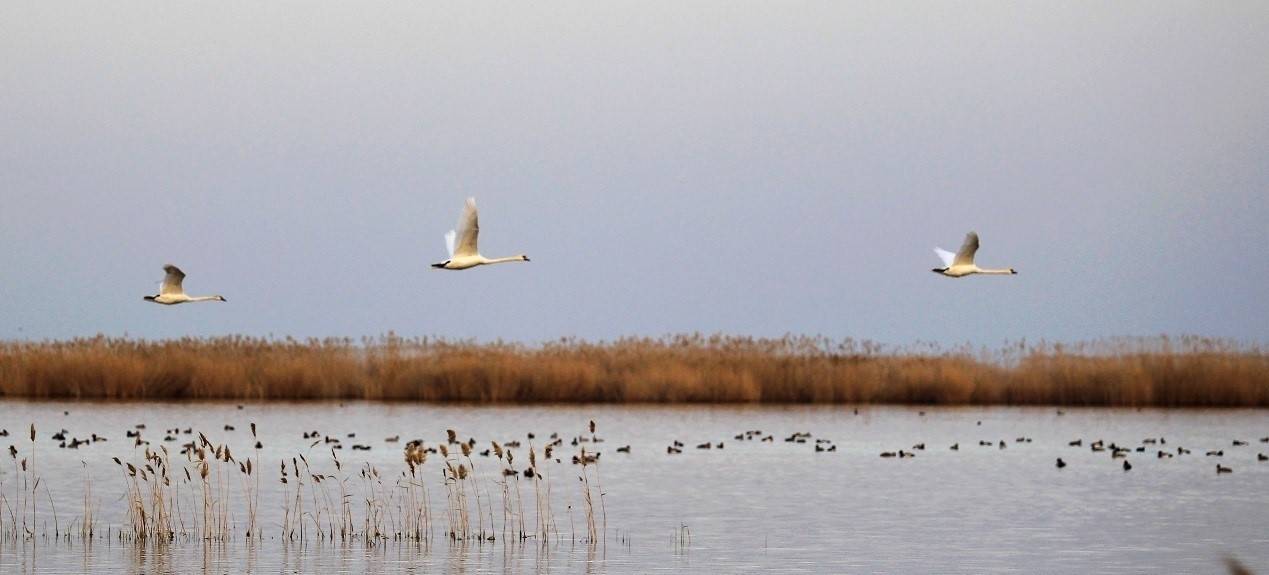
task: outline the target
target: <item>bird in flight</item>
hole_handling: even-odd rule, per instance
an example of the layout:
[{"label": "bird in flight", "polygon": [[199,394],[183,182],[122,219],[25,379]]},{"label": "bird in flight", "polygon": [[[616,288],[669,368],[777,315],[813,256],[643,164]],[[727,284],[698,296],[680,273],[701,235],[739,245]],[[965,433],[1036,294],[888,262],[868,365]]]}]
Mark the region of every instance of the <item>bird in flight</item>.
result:
[{"label": "bird in flight", "polygon": [[474,197],[466,199],[466,204],[459,221],[457,230],[452,230],[445,235],[446,245],[450,257],[442,262],[432,264],[433,268],[452,270],[461,270],[483,265],[531,260],[524,254],[492,259],[486,258],[478,252],[477,241],[479,230],[477,209]]}]

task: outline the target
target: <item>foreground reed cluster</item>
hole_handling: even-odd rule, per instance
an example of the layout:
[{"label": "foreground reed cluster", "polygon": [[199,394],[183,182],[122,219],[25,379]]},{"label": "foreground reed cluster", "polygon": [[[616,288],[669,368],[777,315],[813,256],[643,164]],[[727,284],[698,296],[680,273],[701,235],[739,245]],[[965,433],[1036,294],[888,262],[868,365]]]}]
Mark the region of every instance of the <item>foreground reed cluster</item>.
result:
[{"label": "foreground reed cluster", "polygon": [[[64,524],[59,521],[52,492],[35,470],[35,427],[31,425],[29,450],[8,449],[15,470],[0,474],[0,542],[39,539],[74,540],[113,539],[136,542],[260,540],[266,538],[300,541],[402,541],[431,542],[436,535],[453,542],[535,541],[568,541],[596,545],[606,540],[607,520],[599,478],[599,456],[582,448],[569,461],[552,452],[565,444],[557,433],[541,449],[528,443],[528,464],[517,467],[514,449],[521,447],[518,440],[500,444],[493,440],[481,455],[495,454],[498,468],[478,474],[473,456],[476,439],[460,440],[452,429],[446,442],[431,446],[418,439],[406,443],[403,456],[404,469],[392,472],[364,462],[353,474],[334,450],[321,441],[279,462],[277,478],[281,520],[265,525],[260,518],[261,445],[252,422],[250,435],[256,450],[237,457],[227,443],[215,443],[201,432],[176,452],[161,444],[156,450],[136,432],[132,456],[111,458],[123,481],[126,518],[100,523],[93,479],[85,474],[81,494],[83,507]],[[562,495],[568,502],[580,502],[580,521],[573,521],[574,504],[567,504],[569,531],[560,530],[552,500],[551,476],[576,477],[578,487]],[[427,477],[435,482],[438,470],[444,497],[444,508],[434,508]],[[575,436],[573,444],[603,441],[595,435],[596,424],[589,422],[589,436]],[[522,483],[532,483],[532,517],[525,510]],[[36,514],[40,500],[48,503],[53,522]],[[429,464],[429,454],[439,455],[439,461]],[[600,500],[598,519],[594,502]]]},{"label": "foreground reed cluster", "polygon": [[233,337],[152,341],[100,337],[58,342],[0,342],[0,397],[128,399],[341,399],[500,402],[881,403],[1154,406],[1269,406],[1269,354],[1256,347],[1197,337],[1114,340],[1072,346],[1023,343],[992,351],[968,349],[941,350],[929,347],[891,348],[865,342],[807,337],[772,339],[690,335],[596,343],[568,340],[535,346],[401,338],[390,335],[379,338],[308,340]]}]

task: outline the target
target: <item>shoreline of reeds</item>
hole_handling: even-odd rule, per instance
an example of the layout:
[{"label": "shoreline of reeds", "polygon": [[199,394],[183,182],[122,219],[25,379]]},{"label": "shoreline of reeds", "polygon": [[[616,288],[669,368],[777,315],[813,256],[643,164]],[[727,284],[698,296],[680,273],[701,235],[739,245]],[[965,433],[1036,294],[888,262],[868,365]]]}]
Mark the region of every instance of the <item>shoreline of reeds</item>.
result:
[{"label": "shoreline of reeds", "polygon": [[943,351],[928,345],[894,349],[868,342],[796,336],[773,339],[694,334],[593,343],[569,339],[538,345],[460,342],[429,338],[271,339],[238,336],[150,341],[100,336],[63,341],[0,342],[0,398],[108,400],[361,400],[482,403],[629,403],[1024,405],[1156,407],[1269,407],[1269,355],[1257,347],[1202,337],[1116,339],[1075,345],[1018,343],[996,350],[961,348]]}]

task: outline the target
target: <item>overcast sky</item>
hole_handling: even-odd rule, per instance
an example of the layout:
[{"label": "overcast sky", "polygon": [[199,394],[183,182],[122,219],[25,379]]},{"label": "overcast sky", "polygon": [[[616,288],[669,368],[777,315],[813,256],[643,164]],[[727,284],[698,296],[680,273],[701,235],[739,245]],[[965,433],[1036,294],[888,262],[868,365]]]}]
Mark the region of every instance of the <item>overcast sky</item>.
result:
[{"label": "overcast sky", "polygon": [[[361,336],[387,333],[536,342],[566,336],[597,338],[693,331],[754,335],[819,334],[901,344],[922,341],[992,345],[1020,338],[1071,341],[1121,335],[1196,334],[1269,342],[1269,2],[625,2],[623,3],[13,2],[0,3],[0,339],[41,339],[106,334],[154,338],[193,335]],[[427,267],[445,258],[444,238],[470,194],[481,205],[481,252],[490,257],[527,253],[533,261],[449,273]],[[951,279],[935,275],[934,245],[955,249],[970,228],[981,233],[980,265],[1018,268],[1018,276]],[[168,261],[185,269],[187,293],[224,295],[230,302],[164,307],[146,302]]]}]

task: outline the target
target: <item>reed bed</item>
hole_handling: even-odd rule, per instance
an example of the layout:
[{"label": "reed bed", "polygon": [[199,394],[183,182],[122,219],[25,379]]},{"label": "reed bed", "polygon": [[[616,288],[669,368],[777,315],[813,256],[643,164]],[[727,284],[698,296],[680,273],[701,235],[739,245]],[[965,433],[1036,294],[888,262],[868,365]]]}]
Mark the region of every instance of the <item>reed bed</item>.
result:
[{"label": "reed bed", "polygon": [[[329,448],[329,464],[317,461],[312,446],[278,462],[280,489],[272,493],[281,515],[267,524],[259,520],[261,449],[239,460],[228,443],[216,443],[201,432],[175,454],[164,445],[154,449],[138,433],[130,456],[110,458],[118,472],[118,483],[95,484],[85,468],[80,513],[63,529],[57,520],[53,494],[36,473],[32,460],[36,442],[32,439],[28,454],[13,447],[8,451],[15,464],[14,473],[0,473],[0,542],[36,540],[111,540],[140,544],[198,541],[219,542],[265,540],[351,542],[409,541],[428,544],[437,536],[455,543],[535,540],[544,544],[567,540],[554,523],[549,489],[535,489],[534,518],[526,515],[519,488],[520,477],[537,482],[549,473],[578,467],[583,477],[597,476],[597,457],[581,449],[571,462],[558,458],[532,458],[528,465],[517,464],[512,449],[490,442],[498,451],[498,470],[479,474],[471,453],[475,440],[460,442],[451,430],[448,442],[427,447],[421,439],[406,443],[403,454],[404,469],[395,474],[365,463],[352,476],[334,448]],[[121,496],[108,496],[123,501],[123,517],[103,522],[97,515],[99,486],[120,487]],[[435,525],[427,478],[438,471],[444,488],[446,524]],[[577,498],[587,503],[589,528],[586,535],[571,534],[573,540],[597,546],[605,541],[589,512],[590,485]],[[37,496],[47,497],[54,522],[37,521]],[[502,491],[502,524],[495,521],[491,486]],[[440,462],[429,462],[429,454],[439,454]],[[564,439],[556,437],[551,445],[562,445]],[[255,426],[252,422],[252,442],[256,442]]]},{"label": "reed bed", "polygon": [[462,342],[388,335],[376,338],[307,340],[230,337],[153,341],[104,337],[42,342],[0,342],[0,397],[126,400],[203,399],[244,400],[358,399],[396,401],[511,403],[549,402],[654,403],[838,403],[1269,407],[1269,356],[1260,347],[1201,337],[1116,339],[1075,345],[1022,342],[994,350],[960,348],[945,350],[926,345],[892,348],[868,342],[797,336],[769,339],[694,334],[593,343],[568,339],[537,345]]}]

